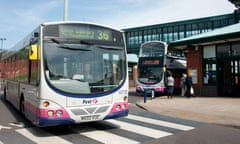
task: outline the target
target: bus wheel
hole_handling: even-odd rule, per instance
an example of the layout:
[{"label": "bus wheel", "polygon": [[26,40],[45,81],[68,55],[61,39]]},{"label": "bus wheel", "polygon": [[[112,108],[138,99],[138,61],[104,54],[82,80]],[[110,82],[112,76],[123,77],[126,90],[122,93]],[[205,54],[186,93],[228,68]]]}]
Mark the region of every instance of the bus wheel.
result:
[{"label": "bus wheel", "polygon": [[4,87],[3,96],[4,101],[6,101],[6,89]]},{"label": "bus wheel", "polygon": [[24,100],[25,99],[21,98],[20,103],[20,112],[23,116],[24,114]]}]

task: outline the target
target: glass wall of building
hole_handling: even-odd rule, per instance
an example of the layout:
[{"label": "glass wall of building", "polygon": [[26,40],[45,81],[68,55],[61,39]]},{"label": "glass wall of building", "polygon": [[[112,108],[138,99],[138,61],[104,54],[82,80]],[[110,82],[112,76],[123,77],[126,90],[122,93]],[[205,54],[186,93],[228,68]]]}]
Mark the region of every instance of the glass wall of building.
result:
[{"label": "glass wall of building", "polygon": [[213,30],[217,28],[223,27],[226,26],[231,25],[239,21],[240,16],[239,12],[236,17],[236,13],[231,13],[233,14],[228,14],[224,15],[209,17],[183,21],[169,23],[154,25],[141,27],[125,29],[124,30],[126,36],[126,40],[128,53],[133,53],[138,54],[139,48],[142,43],[150,41],[157,40],[163,41],[169,43],[177,40],[195,35]]},{"label": "glass wall of building", "polygon": [[217,71],[216,73],[217,69],[216,63],[217,65],[216,56],[216,46],[214,45],[210,45],[212,46],[204,46],[203,49],[203,84],[206,85],[212,85],[216,84],[217,78],[216,80]]}]

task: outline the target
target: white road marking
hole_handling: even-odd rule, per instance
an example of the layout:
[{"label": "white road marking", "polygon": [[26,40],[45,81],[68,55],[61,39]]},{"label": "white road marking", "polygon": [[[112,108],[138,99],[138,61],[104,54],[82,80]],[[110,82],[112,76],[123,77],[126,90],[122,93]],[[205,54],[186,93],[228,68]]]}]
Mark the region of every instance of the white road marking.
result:
[{"label": "white road marking", "polygon": [[131,114],[126,117],[126,118],[139,121],[144,122],[146,122],[152,124],[163,126],[167,127],[181,130],[185,131],[194,129],[195,128],[191,126],[181,125],[183,124],[178,124],[170,122],[159,120],[148,118],[138,116],[134,115],[131,115]]},{"label": "white road marking", "polygon": [[120,144],[118,143],[127,144],[138,144],[139,142],[126,138],[120,136],[115,134],[112,134],[106,131],[99,130],[95,130],[95,131],[86,132],[80,133],[80,134],[100,142],[107,144]]},{"label": "white road marking", "polygon": [[25,126],[24,123],[20,122],[19,123],[17,122],[11,122],[13,123],[9,123],[9,125],[17,127],[22,127],[23,128]]},{"label": "white road marking", "polygon": [[120,127],[120,129],[122,129],[136,133],[150,137],[155,138],[159,138],[167,136],[172,135],[172,133],[166,132],[159,130],[157,130],[149,128],[142,126],[137,125],[128,123],[127,122],[123,122],[116,120],[106,120],[116,125],[119,125]]},{"label": "white road marking", "polygon": [[[137,144],[141,142],[134,139],[131,139],[114,133],[110,133],[112,132],[107,130],[101,130],[85,125],[78,125],[78,126],[70,128],[72,132],[73,131],[77,133],[82,136],[84,136],[102,143],[111,144],[127,143],[130,144]],[[112,124],[118,126],[113,128],[115,129],[119,129],[128,131],[133,133],[138,134],[156,139],[174,134],[165,131],[147,127],[148,126],[143,126],[132,123],[121,121],[121,119],[109,119],[111,120],[106,120],[107,122],[112,123]],[[66,144],[70,144],[71,142],[64,139],[59,136],[55,136],[55,135],[42,130],[40,128],[34,127],[32,128],[24,128],[18,129],[15,131],[26,137],[32,141],[36,143],[45,143],[58,144],[62,143]],[[147,123],[147,124],[151,124],[177,129],[184,131],[194,129],[194,127],[161,120],[139,116],[138,116],[130,114],[125,118],[127,119],[134,120]],[[7,129],[12,127],[5,127],[0,125],[0,129],[5,128]],[[4,144],[1,142],[0,140],[0,144]]]},{"label": "white road marking", "polygon": [[37,143],[43,143],[60,144],[71,144],[70,142],[65,140],[58,136],[55,136],[42,130],[38,128],[27,128],[23,129],[17,129],[16,131],[20,134],[28,138],[34,142]]},{"label": "white road marking", "polygon": [[0,130],[3,129],[11,129],[11,127],[4,126],[0,125]]}]

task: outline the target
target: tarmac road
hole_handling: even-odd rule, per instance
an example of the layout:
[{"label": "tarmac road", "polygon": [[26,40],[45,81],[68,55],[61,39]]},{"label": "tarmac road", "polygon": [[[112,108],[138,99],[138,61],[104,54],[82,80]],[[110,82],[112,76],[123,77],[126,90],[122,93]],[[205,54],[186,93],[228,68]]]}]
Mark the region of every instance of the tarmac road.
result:
[{"label": "tarmac road", "polygon": [[151,100],[149,96],[145,104],[143,100],[143,96],[137,95],[134,91],[130,91],[129,96],[130,103],[135,101],[137,106],[148,111],[156,113],[163,115],[170,116],[174,118],[178,118],[206,123],[205,125],[201,126],[196,129],[190,131],[179,133],[174,135],[143,143],[144,144],[239,144],[240,140],[240,98],[218,97],[196,97],[188,98],[179,96],[168,100],[166,96],[157,97]]},{"label": "tarmac road", "polygon": [[165,137],[157,140],[149,141],[142,144],[239,144],[240,138],[240,130],[235,128],[227,127],[219,125],[209,124],[211,125],[205,125],[191,131],[179,133],[171,136]]}]

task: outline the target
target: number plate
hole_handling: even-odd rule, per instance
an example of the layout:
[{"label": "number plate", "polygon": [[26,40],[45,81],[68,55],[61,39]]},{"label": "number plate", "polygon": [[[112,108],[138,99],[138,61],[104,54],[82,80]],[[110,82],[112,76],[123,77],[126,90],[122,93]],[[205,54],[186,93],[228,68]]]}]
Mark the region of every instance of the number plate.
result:
[{"label": "number plate", "polygon": [[92,115],[88,116],[85,116],[81,117],[81,120],[88,121],[94,120],[98,120],[100,115]]}]

